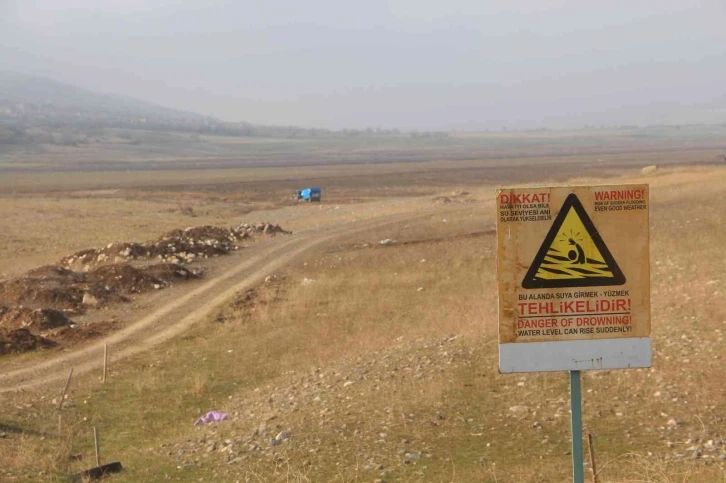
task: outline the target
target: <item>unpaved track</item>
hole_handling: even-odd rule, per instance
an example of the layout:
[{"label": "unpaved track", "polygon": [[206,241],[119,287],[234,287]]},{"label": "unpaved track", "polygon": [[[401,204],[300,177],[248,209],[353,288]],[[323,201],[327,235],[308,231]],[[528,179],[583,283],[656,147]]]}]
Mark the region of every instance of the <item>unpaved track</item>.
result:
[{"label": "unpaved track", "polygon": [[101,367],[101,356],[105,343],[111,348],[110,361],[117,361],[149,349],[180,334],[194,324],[207,318],[213,310],[230,300],[239,292],[252,287],[265,277],[319,245],[356,232],[407,221],[428,217],[442,209],[420,211],[415,214],[398,214],[297,233],[290,237],[279,237],[259,246],[252,256],[169,303],[160,307],[121,330],[93,343],[66,354],[59,355],[43,361],[34,361],[25,367],[0,374],[0,393],[36,388],[50,384],[67,377],[71,367],[75,376]]}]

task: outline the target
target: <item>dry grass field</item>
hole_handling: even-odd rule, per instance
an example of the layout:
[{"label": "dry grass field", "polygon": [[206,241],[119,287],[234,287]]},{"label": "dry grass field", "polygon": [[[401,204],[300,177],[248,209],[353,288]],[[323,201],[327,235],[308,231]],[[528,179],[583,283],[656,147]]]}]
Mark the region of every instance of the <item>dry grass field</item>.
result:
[{"label": "dry grass field", "polygon": [[[189,172],[97,174],[19,174],[0,182],[2,272],[7,278],[80,249],[112,242],[147,240],[173,228],[207,224],[230,226],[246,221],[270,220],[309,238],[322,229],[394,216],[355,232],[344,231],[277,268],[272,277],[241,292],[181,335],[111,365],[109,380],[101,385],[98,370],[74,377],[60,427],[56,405],[64,381],[0,395],[0,481],[64,481],[69,474],[94,466],[92,427],[100,429],[103,462],[120,460],[127,469],[109,481],[338,482],[563,482],[571,478],[567,374],[498,375],[494,191],[498,185],[542,182],[650,182],[654,361],[652,370],[588,372],[583,378],[585,427],[593,433],[601,483],[669,483],[726,482],[726,400],[724,356],[726,258],[723,254],[726,170],[719,166],[669,167],[641,176],[640,168],[668,157],[674,165],[678,156],[710,162],[715,151],[592,155],[580,163],[556,159],[446,162],[310,167],[293,171],[243,168]],[[286,193],[300,183],[319,182],[330,194],[320,206],[290,204]],[[194,420],[213,409],[229,414],[227,421],[194,427]],[[239,263],[244,254],[211,264],[211,276],[225,264]],[[0,363],[0,373],[12,366],[12,356]],[[58,351],[48,350],[33,357],[52,358]],[[397,240],[383,247],[382,239]]]},{"label": "dry grass field", "polygon": [[[174,228],[207,224],[230,224],[241,219],[259,220],[271,216],[295,230],[324,222],[331,217],[330,211],[341,205],[356,205],[347,212],[366,212],[373,217],[380,209],[380,203],[371,208],[370,203],[437,194],[454,190],[478,191],[483,186],[491,187],[521,183],[554,183],[586,177],[603,179],[651,165],[715,164],[723,148],[689,149],[687,144],[658,144],[650,152],[630,151],[632,144],[615,145],[625,152],[588,154],[585,148],[583,155],[575,146],[554,144],[561,156],[517,156],[511,149],[499,158],[474,159],[478,152],[474,150],[461,160],[402,161],[359,163],[319,163],[312,166],[297,166],[287,152],[281,155],[286,167],[232,167],[221,169],[200,162],[197,170],[185,168],[185,162],[165,161],[164,169],[138,168],[133,162],[130,169],[112,170],[113,151],[90,156],[86,163],[96,162],[94,169],[85,171],[34,171],[30,168],[4,172],[0,178],[0,216],[4,222],[0,235],[0,279],[16,275],[37,266],[52,263],[70,252],[119,241],[146,240]],[[325,186],[325,202],[322,216],[310,216],[290,201],[292,191],[310,185]],[[70,153],[52,151],[44,154],[51,166],[62,166],[64,157],[84,157],[83,148]],[[26,155],[10,166],[32,166],[37,155]],[[504,138],[509,148],[516,143],[517,136],[501,134],[484,138]],[[559,139],[552,133],[548,136],[528,135],[528,142]]]}]

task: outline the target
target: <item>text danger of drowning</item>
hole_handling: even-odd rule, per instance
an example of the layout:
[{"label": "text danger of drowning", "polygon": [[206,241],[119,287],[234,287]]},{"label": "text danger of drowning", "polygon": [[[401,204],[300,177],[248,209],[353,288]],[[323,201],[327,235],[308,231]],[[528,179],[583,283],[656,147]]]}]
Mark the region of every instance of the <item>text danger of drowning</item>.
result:
[{"label": "text danger of drowning", "polygon": [[611,326],[629,326],[633,323],[631,315],[611,315],[605,314],[604,315],[569,317],[551,318],[519,319],[517,322],[517,329],[552,329],[574,327],[588,327]]}]

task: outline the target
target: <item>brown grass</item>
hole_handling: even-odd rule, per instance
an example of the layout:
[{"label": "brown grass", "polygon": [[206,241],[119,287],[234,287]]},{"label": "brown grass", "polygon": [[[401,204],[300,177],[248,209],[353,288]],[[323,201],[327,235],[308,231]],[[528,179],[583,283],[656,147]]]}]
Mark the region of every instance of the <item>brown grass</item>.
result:
[{"label": "brown grass", "polygon": [[[128,470],[115,481],[160,481],[168,477],[182,481],[347,482],[374,481],[379,472],[363,469],[371,458],[393,470],[384,481],[561,482],[569,479],[569,420],[565,374],[497,375],[495,260],[491,193],[484,189],[471,195],[476,202],[427,220],[369,232],[336,242],[285,271],[286,280],[265,284],[219,311],[219,315],[180,339],[113,367],[109,384],[100,386],[95,376],[80,377],[71,390],[75,408],[68,408],[70,449],[49,437],[57,423],[56,411],[38,393],[8,396],[0,423],[23,429],[23,433],[8,432],[8,445],[0,446],[0,466],[11,469],[13,477],[38,481],[59,480],[63,473],[86,467],[91,460],[90,426],[101,427],[106,456],[123,461]],[[723,356],[724,307],[720,302],[726,262],[722,255],[726,202],[719,198],[726,181],[725,171],[675,171],[648,178],[652,183],[652,256],[654,367],[650,370],[590,372],[584,377],[585,426],[594,433],[602,483],[689,483],[726,481],[723,460],[672,458],[674,452],[684,453],[691,444],[726,438]],[[222,452],[200,457],[200,464],[182,466],[192,455],[178,455],[178,445],[209,438],[245,437],[263,421],[292,429],[293,439],[280,447],[276,459],[251,455],[242,464],[228,465]],[[216,427],[192,428],[193,419],[211,408],[241,415]],[[398,451],[409,446],[431,455],[404,466]],[[342,390],[344,378],[366,366],[369,378]],[[278,395],[297,394],[298,411],[286,412]],[[332,414],[323,416],[311,395],[320,394]],[[508,408],[526,405],[533,411],[517,417]],[[399,241],[397,246],[382,247],[376,243],[385,237]],[[68,461],[63,454],[86,454],[84,462]],[[670,417],[681,423],[668,430]],[[383,378],[396,367],[394,380]],[[418,365],[424,368],[422,377],[415,377]],[[323,380],[319,386],[304,381]]]},{"label": "brown grass", "polygon": [[[291,165],[282,169],[276,166],[241,167],[232,163],[224,168],[190,169],[181,162],[179,167],[171,160],[153,170],[134,163],[127,169],[97,171],[104,163],[98,160],[93,171],[67,172],[49,170],[40,172],[8,172],[0,176],[0,215],[4,224],[0,236],[0,278],[15,275],[30,268],[52,262],[73,251],[118,241],[143,241],[173,228],[202,224],[231,224],[254,211],[259,220],[271,216],[293,230],[303,229],[336,216],[331,211],[343,206],[347,213],[381,210],[380,202],[370,210],[369,202],[446,194],[453,188],[482,193],[482,186],[494,187],[503,184],[548,183],[578,178],[595,179],[637,173],[640,168],[652,164],[669,165],[677,163],[714,163],[720,150],[701,149],[645,152],[605,152],[573,156],[517,155],[515,151],[508,151],[500,156],[473,154],[453,161],[444,159],[402,162],[395,156],[379,159],[396,162],[329,164],[322,157],[312,166]],[[291,191],[310,185],[324,187],[323,214],[291,202]],[[61,153],[50,153],[38,156],[51,159],[68,154],[64,147]],[[532,133],[527,138],[558,137],[554,134]],[[516,138],[515,134],[490,134],[493,139],[501,137]],[[63,166],[61,160],[55,160],[51,167]],[[90,160],[101,159],[85,152]],[[651,179],[658,179],[662,173],[656,173]]]}]

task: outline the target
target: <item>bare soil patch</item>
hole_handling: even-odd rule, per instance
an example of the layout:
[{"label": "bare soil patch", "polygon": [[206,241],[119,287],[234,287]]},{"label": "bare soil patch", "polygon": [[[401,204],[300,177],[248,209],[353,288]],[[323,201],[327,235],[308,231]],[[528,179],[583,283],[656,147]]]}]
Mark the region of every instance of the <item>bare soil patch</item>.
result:
[{"label": "bare soil patch", "polygon": [[112,243],[103,248],[83,250],[62,259],[59,264],[36,268],[19,277],[0,282],[0,305],[0,324],[7,340],[5,353],[17,353],[53,345],[44,338],[51,329],[65,328],[52,334],[51,338],[62,345],[75,344],[107,333],[119,324],[99,322],[78,329],[68,316],[79,315],[117,303],[129,302],[131,295],[164,289],[175,283],[201,278],[204,269],[190,269],[182,264],[227,254],[242,247],[240,242],[259,236],[273,236],[290,233],[278,225],[269,223],[241,224],[233,228],[202,226],[174,230],[153,241],[144,243]]},{"label": "bare soil patch", "polygon": [[11,330],[22,328],[27,328],[32,329],[37,332],[45,331],[71,325],[72,322],[68,318],[64,312],[53,309],[32,309],[25,307],[10,307],[0,306],[0,328]]},{"label": "bare soil patch", "polygon": [[85,282],[73,280],[74,276],[51,277],[19,277],[0,284],[0,303],[15,306],[22,306],[32,308],[51,308],[65,311],[69,313],[77,313],[82,312],[82,302],[85,291],[79,285]]},{"label": "bare soil patch", "polygon": [[28,328],[21,328],[12,330],[0,329],[0,355],[4,355],[16,353],[20,353],[40,349],[47,348],[55,346],[55,343],[43,337],[32,333]]}]

